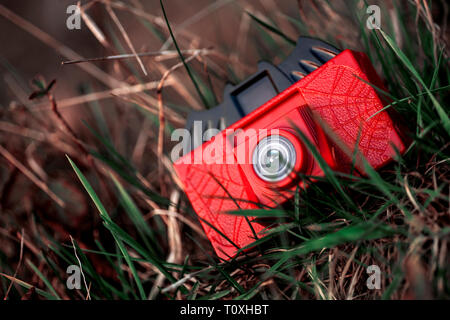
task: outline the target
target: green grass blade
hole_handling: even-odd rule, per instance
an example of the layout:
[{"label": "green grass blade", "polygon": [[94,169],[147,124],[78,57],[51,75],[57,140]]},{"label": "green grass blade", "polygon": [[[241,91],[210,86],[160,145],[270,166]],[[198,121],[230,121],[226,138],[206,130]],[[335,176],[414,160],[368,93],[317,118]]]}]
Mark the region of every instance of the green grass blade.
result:
[{"label": "green grass blade", "polygon": [[263,21],[251,13],[247,11],[246,13],[255,21],[259,24],[273,33],[279,36],[291,45],[295,46],[296,45],[296,41],[290,38],[285,34],[277,28]]},{"label": "green grass blade", "polygon": [[210,108],[206,99],[201,91],[197,82],[195,79],[190,67],[186,62],[184,57],[179,47],[174,35],[166,14],[166,12],[162,0],[160,0],[161,10],[162,8],[164,18],[170,34],[177,51],[180,58],[190,78],[194,85],[197,92],[203,103],[206,108]]},{"label": "green grass blade", "polygon": [[30,267],[38,276],[50,291],[53,296],[58,300],[61,300],[61,298],[56,291],[50,282],[35,265],[29,260],[27,260],[27,263]]},{"label": "green grass blade", "polygon": [[384,32],[381,29],[380,32],[385,40],[397,56],[405,66],[416,79],[422,86],[427,93],[435,108],[441,120],[443,125],[446,130],[448,135],[450,135],[450,119],[448,115],[444,110],[440,103],[437,100],[423,80],[419,73],[406,56],[400,49],[391,37],[390,37]]}]

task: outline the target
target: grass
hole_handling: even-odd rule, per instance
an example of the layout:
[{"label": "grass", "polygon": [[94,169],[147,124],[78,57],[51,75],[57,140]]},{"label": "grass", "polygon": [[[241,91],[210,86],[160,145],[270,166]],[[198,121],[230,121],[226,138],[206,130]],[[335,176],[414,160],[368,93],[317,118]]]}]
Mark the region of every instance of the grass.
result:
[{"label": "grass", "polygon": [[[395,1],[392,8],[382,5],[382,30],[370,30],[365,27],[365,1],[330,2],[317,0],[318,7],[302,4],[300,14],[266,10],[276,2],[261,1],[265,6],[251,6],[231,1],[225,5],[243,21],[240,36],[247,36],[248,46],[278,62],[293,48],[293,39],[308,32],[344,48],[348,47],[365,51],[385,81],[389,94],[381,92],[389,101],[385,109],[398,111],[410,132],[411,144],[405,154],[379,172],[365,165],[367,175],[363,177],[333,172],[312,145],[308,146],[326,174],[324,178],[301,176],[309,189],[297,189],[292,199],[280,208],[229,213],[273,221],[265,236],[229,262],[218,260],[200,228],[197,219],[182,191],[167,159],[170,154],[169,132],[189,109],[208,107],[225,81],[242,73],[249,74],[259,58],[239,51],[236,59],[228,58],[230,51],[222,51],[220,37],[213,44],[183,25],[181,29],[171,22],[172,9],[162,0],[160,20],[134,3],[110,1],[113,9],[135,17],[150,38],[163,48],[169,42],[169,51],[155,59],[142,58],[148,70],[155,70],[158,81],[167,71],[178,80],[171,84],[164,83],[164,93],[148,90],[121,97],[113,96],[111,102],[100,100],[89,103],[82,116],[83,124],[77,136],[59,126],[57,118],[32,110],[49,104],[44,98],[26,103],[21,113],[5,108],[0,125],[2,144],[15,158],[14,162],[2,161],[0,236],[0,292],[8,299],[239,299],[450,299],[450,277],[449,260],[450,220],[449,201],[450,75],[448,50],[429,12],[441,4],[434,2]],[[151,80],[140,73],[136,60],[119,60],[116,69],[108,69],[109,77],[118,77],[117,67],[130,83],[120,81],[121,87]],[[65,269],[71,264],[82,265],[84,281],[80,290],[67,290]],[[106,48],[110,54],[122,53],[127,24],[117,34],[111,25],[106,36],[114,46]],[[381,290],[368,290],[366,268],[375,264],[381,268]],[[220,5],[210,5],[201,11],[207,25],[212,23]],[[31,168],[33,177],[41,182],[36,186],[16,169],[15,162]],[[184,52],[193,42],[196,48],[213,48],[188,61],[191,54]],[[3,57],[3,64],[14,79],[24,79]],[[57,194],[65,204],[64,209],[46,196],[45,190]],[[86,63],[85,70],[100,77],[91,63]],[[336,29],[331,31],[320,24],[326,20]],[[43,151],[38,154],[30,151],[31,145]],[[148,123],[147,131],[141,131],[144,120]],[[109,82],[105,79],[97,79],[104,87]],[[125,125],[124,117],[136,126]]]}]

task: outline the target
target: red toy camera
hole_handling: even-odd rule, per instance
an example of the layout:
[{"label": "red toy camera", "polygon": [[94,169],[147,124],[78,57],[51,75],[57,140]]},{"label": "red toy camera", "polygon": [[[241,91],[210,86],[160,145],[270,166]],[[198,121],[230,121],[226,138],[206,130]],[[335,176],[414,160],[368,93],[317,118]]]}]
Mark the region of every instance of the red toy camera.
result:
[{"label": "red toy camera", "polygon": [[[292,64],[283,64],[278,67],[266,64],[261,72],[244,82],[245,86],[226,91],[226,95],[236,106],[237,112],[228,105],[230,113],[242,114],[240,118],[227,117],[227,109],[223,107],[217,124],[223,123],[219,134],[210,134],[210,140],[200,144],[175,162],[174,167],[184,185],[185,191],[206,233],[219,257],[226,259],[233,257],[238,249],[250,245],[255,239],[255,233],[259,238],[265,226],[244,217],[225,213],[242,209],[258,209],[262,206],[276,207],[292,197],[300,181],[298,173],[313,176],[324,176],[323,171],[304,142],[305,137],[318,151],[332,169],[348,173],[355,152],[366,159],[373,168],[377,169],[392,160],[396,152],[404,153],[405,145],[393,120],[383,108],[383,104],[374,87],[385,89],[366,55],[348,50],[342,52],[314,39],[300,38],[296,50],[288,59],[290,63],[294,60],[300,70],[295,70]],[[208,122],[207,115],[201,114],[196,118]],[[288,81],[274,80],[278,75],[285,76]],[[356,168],[363,175],[364,169],[357,161]],[[224,119],[232,122],[223,126]],[[205,126],[201,125],[201,131],[205,132]],[[303,59],[306,53],[310,59]]]}]

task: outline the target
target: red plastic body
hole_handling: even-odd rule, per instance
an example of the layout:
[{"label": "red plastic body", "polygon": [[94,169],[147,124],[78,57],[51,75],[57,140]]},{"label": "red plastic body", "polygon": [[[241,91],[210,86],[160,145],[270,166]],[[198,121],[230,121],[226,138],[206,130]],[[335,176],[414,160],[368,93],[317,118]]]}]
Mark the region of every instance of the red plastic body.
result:
[{"label": "red plastic body", "polygon": [[[239,161],[239,156],[252,154],[258,142],[266,136],[257,129],[277,130],[282,135],[293,141],[298,155],[294,171],[314,176],[323,176],[322,171],[310,153],[297,136],[298,128],[312,142],[330,166],[336,170],[346,171],[350,161],[347,155],[357,146],[360,154],[376,169],[384,165],[392,159],[395,154],[394,147],[401,153],[405,151],[405,146],[395,128],[393,121],[386,111],[379,112],[383,107],[383,103],[370,83],[380,88],[384,88],[382,83],[365,54],[346,50],[337,56],[204,144],[178,160],[174,164],[175,170],[184,184],[185,191],[199,217],[206,234],[219,257],[227,259],[236,255],[237,247],[241,248],[250,245],[265,227],[254,221],[249,222],[242,216],[226,214],[227,211],[235,211],[241,209],[259,209],[258,204],[274,207],[282,203],[292,196],[298,182],[293,174],[278,183],[271,183],[264,181],[257,176],[251,163],[247,161]],[[239,129],[243,130],[233,135],[229,133]]]}]

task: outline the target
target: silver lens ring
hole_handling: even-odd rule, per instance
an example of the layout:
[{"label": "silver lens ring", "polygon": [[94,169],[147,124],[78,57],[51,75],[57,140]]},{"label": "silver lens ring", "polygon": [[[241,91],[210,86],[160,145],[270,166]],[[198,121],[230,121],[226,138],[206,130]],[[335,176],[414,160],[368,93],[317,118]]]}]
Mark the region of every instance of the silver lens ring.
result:
[{"label": "silver lens ring", "polygon": [[259,177],[265,181],[272,182],[278,182],[286,178],[292,171],[295,165],[297,158],[295,147],[287,138],[279,135],[272,135],[267,137],[266,137],[259,142],[254,151],[252,156],[254,170]]}]

